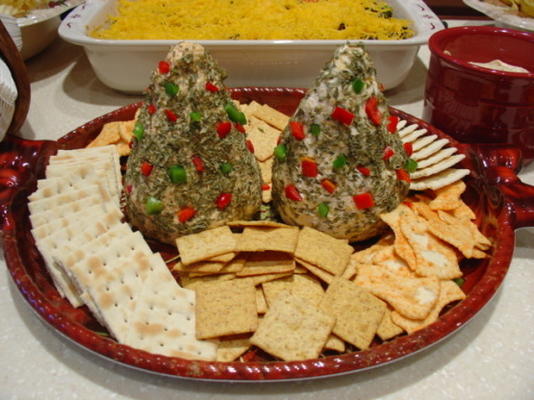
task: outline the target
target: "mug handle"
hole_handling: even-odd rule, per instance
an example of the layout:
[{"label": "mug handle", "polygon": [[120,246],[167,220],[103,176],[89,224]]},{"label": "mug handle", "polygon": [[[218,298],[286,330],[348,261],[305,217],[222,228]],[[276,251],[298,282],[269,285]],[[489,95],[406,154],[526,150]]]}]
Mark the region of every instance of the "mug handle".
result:
[{"label": "mug handle", "polygon": [[471,150],[480,163],[478,170],[481,174],[481,179],[489,185],[495,185],[503,195],[509,213],[511,222],[514,229],[525,227],[534,226],[534,186],[522,182],[517,175],[521,168],[522,164],[521,150],[517,146],[497,144],[471,144]]}]

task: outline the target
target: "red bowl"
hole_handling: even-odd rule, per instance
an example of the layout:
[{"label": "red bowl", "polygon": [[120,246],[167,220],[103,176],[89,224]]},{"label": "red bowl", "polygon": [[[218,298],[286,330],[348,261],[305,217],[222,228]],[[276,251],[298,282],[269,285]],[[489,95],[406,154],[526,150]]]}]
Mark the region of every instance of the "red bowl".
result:
[{"label": "red bowl", "polygon": [[[534,160],[534,33],[485,26],[452,28],[437,32],[429,40],[431,55],[425,90],[424,119],[458,140],[467,143],[502,143],[516,145],[522,149],[524,165]],[[476,66],[469,62],[488,62],[496,59],[527,69],[531,73],[520,73],[500,71]]]},{"label": "red bowl", "polygon": [[[489,302],[505,278],[514,251],[514,228],[534,225],[534,187],[522,184],[515,175],[520,165],[519,151],[491,146],[465,145],[449,139],[466,157],[461,167],[471,169],[471,176],[466,179],[468,188],[463,198],[476,213],[476,221],[482,232],[494,242],[489,258],[481,260],[464,260],[461,265],[465,280],[462,290],[467,294],[466,299],[445,311],[435,323],[410,335],[402,335],[384,343],[377,341],[367,350],[315,359],[292,362],[269,361],[254,351],[247,354],[247,362],[216,362],[194,361],[152,354],[123,345],[98,333],[102,330],[86,307],[76,309],[60,296],[53,285],[31,234],[27,198],[36,188],[36,180],[43,177],[48,158],[59,149],[71,149],[85,146],[99,133],[104,123],[132,119],[140,103],[122,108],[91,121],[68,134],[56,142],[21,140],[10,135],[0,146],[0,208],[3,226],[2,231],[6,264],[17,288],[37,314],[56,331],[85,349],[99,354],[110,360],[149,372],[190,379],[237,381],[274,381],[317,378],[357,372],[399,360],[431,346],[460,329]],[[304,94],[304,90],[283,88],[241,88],[232,90],[233,97],[244,103],[254,100],[270,105],[287,114],[293,112]],[[447,137],[444,133],[416,118],[392,108],[392,113],[412,124],[416,124],[441,137]],[[155,251],[166,251],[161,245]]]}]

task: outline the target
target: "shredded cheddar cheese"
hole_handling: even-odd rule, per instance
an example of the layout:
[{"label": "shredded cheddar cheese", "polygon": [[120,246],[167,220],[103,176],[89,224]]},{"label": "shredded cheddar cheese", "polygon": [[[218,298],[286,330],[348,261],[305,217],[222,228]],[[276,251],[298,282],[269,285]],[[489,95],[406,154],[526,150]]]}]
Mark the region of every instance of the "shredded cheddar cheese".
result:
[{"label": "shredded cheddar cheese", "polygon": [[90,32],[91,37],[102,39],[128,40],[135,39],[147,40],[168,39],[199,40],[222,39],[259,40],[289,39],[293,40],[306,39],[336,40],[355,39],[360,40],[364,39],[395,40],[407,38],[413,35],[409,21],[392,17],[392,9],[386,2],[379,0],[187,0],[136,0],[118,0],[116,15],[109,15],[105,24]]}]

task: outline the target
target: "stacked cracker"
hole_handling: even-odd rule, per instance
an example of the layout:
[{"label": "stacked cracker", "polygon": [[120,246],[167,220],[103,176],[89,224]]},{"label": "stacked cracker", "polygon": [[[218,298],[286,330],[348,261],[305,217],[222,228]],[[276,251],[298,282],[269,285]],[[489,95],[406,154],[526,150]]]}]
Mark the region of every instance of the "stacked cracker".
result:
[{"label": "stacked cracker", "polygon": [[110,145],[115,145],[120,156],[128,156],[131,150],[130,145],[130,141],[132,140],[135,123],[135,120],[130,120],[128,121],[115,121],[104,124],[100,132],[94,140],[89,143],[87,147],[91,148]]},{"label": "stacked cracker", "polygon": [[453,168],[452,167],[464,159],[466,155],[460,154],[456,154],[458,149],[450,145],[450,141],[445,138],[439,139],[437,135],[428,135],[428,131],[424,128],[420,128],[417,124],[407,125],[406,120],[400,120],[397,126],[397,130],[401,139],[404,144],[410,144],[412,153],[409,157],[416,162],[417,166],[416,170],[410,173],[411,182],[410,187],[411,190],[424,190],[428,189],[435,190],[444,187],[460,180],[469,174],[470,170]]},{"label": "stacked cracker", "polygon": [[264,203],[269,203],[271,199],[273,153],[274,149],[278,143],[280,135],[288,123],[289,117],[273,108],[264,104],[262,105],[254,101],[248,104],[239,104],[239,108],[246,114],[248,123],[246,127],[246,132],[248,140],[252,143],[254,150],[254,154],[259,164],[263,182],[262,191],[262,198]]},{"label": "stacked cracker", "polygon": [[119,155],[115,146],[66,151],[61,149],[56,156],[51,157],[46,172],[46,179],[38,180],[37,189],[29,198],[30,219],[33,227],[32,234],[59,293],[70,301],[73,306],[78,307],[85,304],[96,318],[118,342],[154,353],[187,358],[212,360],[215,356],[216,346],[212,343],[197,340],[195,336],[195,297],[193,291],[181,288],[176,282],[160,255],[153,253],[139,232],[133,232],[127,223],[122,222],[123,216],[119,207],[121,181]]}]

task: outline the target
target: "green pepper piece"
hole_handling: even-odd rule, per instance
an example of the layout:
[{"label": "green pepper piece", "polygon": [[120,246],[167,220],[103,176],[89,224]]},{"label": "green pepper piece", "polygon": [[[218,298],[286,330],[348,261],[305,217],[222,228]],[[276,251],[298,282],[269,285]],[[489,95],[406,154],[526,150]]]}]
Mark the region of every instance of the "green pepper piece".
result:
[{"label": "green pepper piece", "polygon": [[171,82],[165,82],[163,85],[165,89],[166,94],[172,97],[176,96],[177,95],[179,91],[179,87],[175,84]]},{"label": "green pepper piece", "polygon": [[225,162],[220,164],[219,168],[222,173],[226,175],[230,173],[233,169],[233,168],[232,164]]},{"label": "green pepper piece", "polygon": [[136,123],[133,130],[133,134],[139,142],[144,136],[144,127],[140,122],[136,122]]},{"label": "green pepper piece", "polygon": [[310,130],[309,130],[312,135],[317,137],[319,134],[321,130],[320,125],[316,124],[312,124],[310,127]]},{"label": "green pepper piece", "polygon": [[192,122],[199,122],[201,120],[202,116],[203,115],[199,112],[191,112],[190,114],[190,118]]},{"label": "green pepper piece", "polygon": [[162,202],[158,199],[154,197],[150,196],[146,201],[145,206],[145,210],[148,215],[160,214],[164,207]]},{"label": "green pepper piece", "polygon": [[285,144],[280,144],[276,146],[274,150],[274,155],[278,160],[283,161],[286,159],[287,155],[287,148]]},{"label": "green pepper piece", "polygon": [[339,169],[343,167],[347,164],[347,160],[345,155],[344,154],[340,154],[334,161],[333,164],[333,168],[335,169]]},{"label": "green pepper piece", "polygon": [[418,166],[418,162],[410,158],[406,161],[405,166],[405,168],[407,172],[412,173],[416,171]]},{"label": "green pepper piece", "polygon": [[170,167],[169,167],[167,172],[170,179],[172,183],[179,184],[186,183],[187,181],[187,174],[185,168],[180,165],[174,165]]},{"label": "green pepper piece", "polygon": [[319,216],[325,218],[327,217],[329,212],[329,208],[328,204],[323,202],[318,205],[317,211]]},{"label": "green pepper piece", "polygon": [[244,113],[239,111],[232,103],[227,103],[224,108],[230,120],[239,124],[244,125],[247,123],[246,117]]},{"label": "green pepper piece", "polygon": [[352,87],[354,91],[356,94],[360,94],[363,89],[365,85],[365,84],[362,80],[357,78],[353,81],[352,82]]}]

